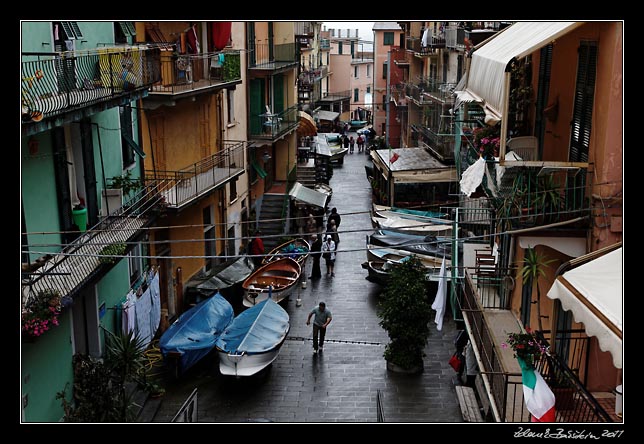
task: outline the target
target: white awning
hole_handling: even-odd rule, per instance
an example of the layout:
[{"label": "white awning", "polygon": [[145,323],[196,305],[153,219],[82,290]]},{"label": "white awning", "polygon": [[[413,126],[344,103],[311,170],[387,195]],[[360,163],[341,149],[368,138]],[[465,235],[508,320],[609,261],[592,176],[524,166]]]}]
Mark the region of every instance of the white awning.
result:
[{"label": "white awning", "polygon": [[469,94],[459,94],[458,98],[461,102],[470,100],[477,101],[483,101],[487,109],[502,118],[503,103],[507,98],[506,94],[504,77],[510,61],[524,57],[546,45],[577,27],[583,24],[583,22],[517,22],[496,35],[473,53],[469,70],[467,83],[464,90]]},{"label": "white awning", "polygon": [[325,208],[328,196],[326,193],[319,192],[307,187],[296,181],[294,185],[288,194],[296,200],[298,200],[307,204]]},{"label": "white awning", "polygon": [[618,368],[622,368],[622,329],[623,311],[622,246],[612,251],[568,271],[557,277],[553,285],[547,294],[550,299],[559,299],[564,310],[571,310],[575,321],[583,323],[587,335],[596,337],[601,350],[611,352],[613,359],[613,364]]}]

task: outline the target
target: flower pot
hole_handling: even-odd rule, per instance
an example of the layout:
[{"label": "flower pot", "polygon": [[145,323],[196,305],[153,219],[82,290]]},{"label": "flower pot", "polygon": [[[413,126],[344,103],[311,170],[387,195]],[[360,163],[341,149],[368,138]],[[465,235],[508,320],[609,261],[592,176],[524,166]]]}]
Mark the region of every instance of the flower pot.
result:
[{"label": "flower pot", "polygon": [[87,228],[87,208],[81,208],[79,209],[74,209],[72,212],[72,217],[75,224],[79,227],[79,231],[85,232]]},{"label": "flower pot", "polygon": [[418,374],[423,372],[424,367],[422,363],[415,366],[409,369],[406,369],[399,366],[389,361],[387,361],[387,370],[391,371],[395,373],[410,374]]}]

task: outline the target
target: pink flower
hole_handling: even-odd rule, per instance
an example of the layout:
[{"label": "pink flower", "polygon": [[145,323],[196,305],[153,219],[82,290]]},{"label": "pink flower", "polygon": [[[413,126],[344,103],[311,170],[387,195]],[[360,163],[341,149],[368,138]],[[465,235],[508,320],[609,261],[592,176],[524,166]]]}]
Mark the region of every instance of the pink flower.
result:
[{"label": "pink flower", "polygon": [[508,344],[504,342],[504,343],[501,344],[501,346],[503,349],[507,349],[508,348]]}]

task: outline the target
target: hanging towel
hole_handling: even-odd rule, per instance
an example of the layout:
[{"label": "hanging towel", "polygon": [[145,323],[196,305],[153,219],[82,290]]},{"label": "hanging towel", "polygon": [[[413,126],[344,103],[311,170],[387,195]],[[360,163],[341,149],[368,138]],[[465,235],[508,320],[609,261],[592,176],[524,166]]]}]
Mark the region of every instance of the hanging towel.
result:
[{"label": "hanging towel", "polygon": [[149,286],[151,297],[151,310],[150,314],[151,326],[151,334],[153,338],[160,324],[161,315],[160,296],[159,280],[159,276],[158,272],[151,272],[149,278]]},{"label": "hanging towel", "polygon": [[442,330],[446,302],[447,288],[446,261],[444,256],[443,258],[439,275],[439,281],[438,288],[435,299],[431,307],[432,309],[436,310],[435,322],[437,325],[437,330],[440,331]]},{"label": "hanging towel", "polygon": [[151,300],[150,289],[148,288],[136,302],[136,322],[137,334],[143,343],[143,347],[147,348],[152,338],[150,317],[151,307]]},{"label": "hanging towel", "polygon": [[469,197],[476,189],[482,182],[483,176],[485,172],[485,161],[481,156],[477,161],[466,169],[463,173],[460,183],[460,189],[465,195]]}]

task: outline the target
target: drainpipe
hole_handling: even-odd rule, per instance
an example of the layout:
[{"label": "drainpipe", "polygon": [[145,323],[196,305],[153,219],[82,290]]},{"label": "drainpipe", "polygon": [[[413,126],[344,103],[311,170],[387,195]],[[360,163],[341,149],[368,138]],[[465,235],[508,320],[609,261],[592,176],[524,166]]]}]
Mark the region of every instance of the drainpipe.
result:
[{"label": "drainpipe", "polygon": [[391,66],[391,51],[388,51],[387,58],[387,72],[386,95],[386,102],[382,104],[385,108],[386,116],[385,128],[386,136],[385,141],[388,147],[390,145],[390,130],[389,126],[390,116],[390,108],[388,105],[390,98],[391,91],[390,90]]}]

